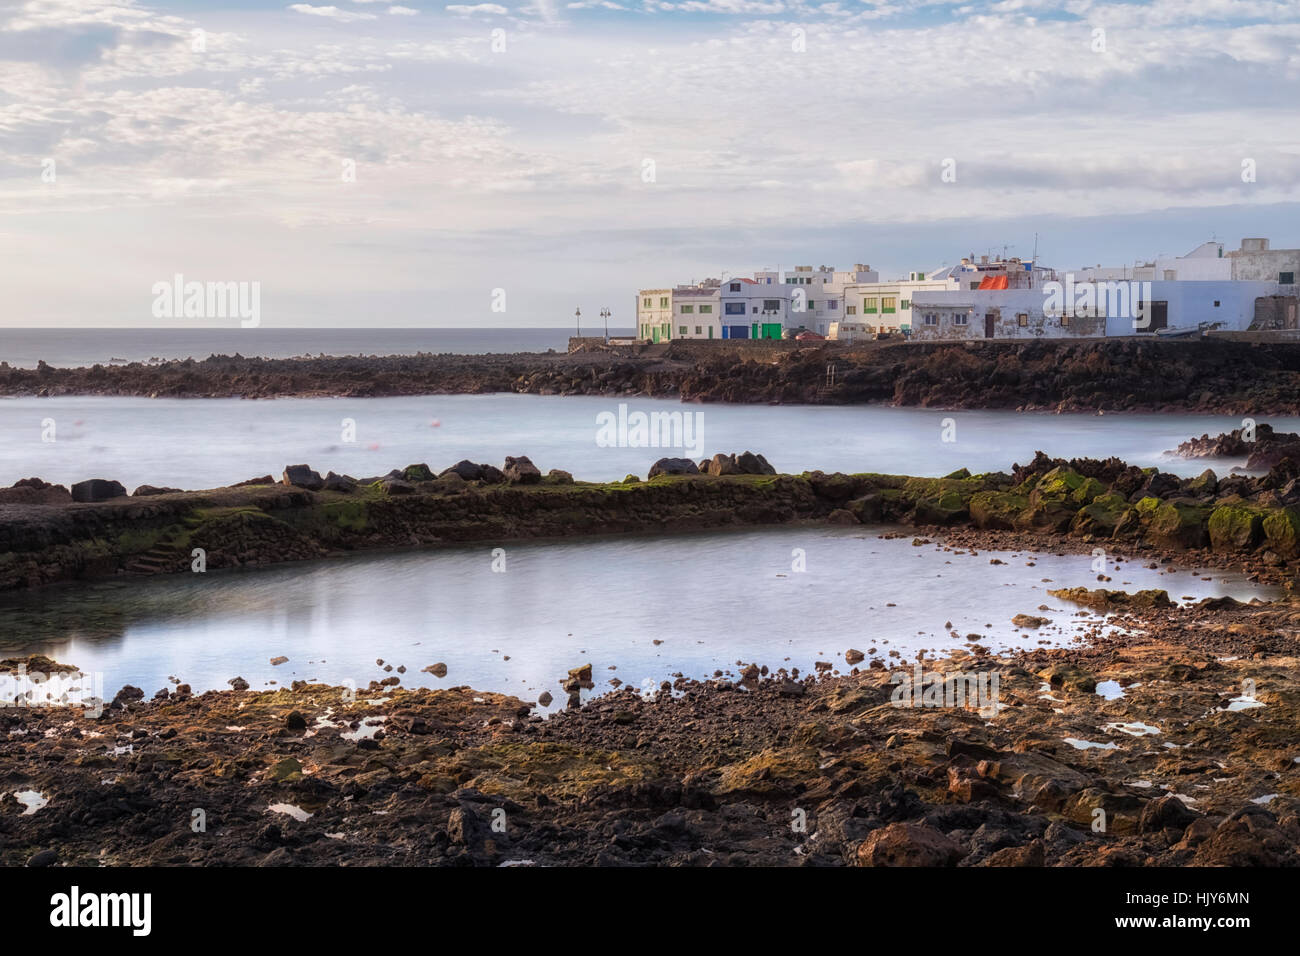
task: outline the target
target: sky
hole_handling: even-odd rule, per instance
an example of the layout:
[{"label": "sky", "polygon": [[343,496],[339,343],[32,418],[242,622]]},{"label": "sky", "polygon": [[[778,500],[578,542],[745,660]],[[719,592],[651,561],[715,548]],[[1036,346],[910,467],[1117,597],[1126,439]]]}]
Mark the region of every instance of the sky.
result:
[{"label": "sky", "polygon": [[1274,247],[1300,247],[1300,2],[1267,0],[1001,0],[997,2],[734,0],[552,0],[457,4],[379,0],[290,3],[214,0],[0,0],[0,326],[237,326],[230,317],[156,317],[156,284],[174,281],[258,283],[262,326],[568,326],[577,307],[593,319],[608,306],[618,327],[633,326],[635,290],[760,269],[868,263],[887,279],[952,263],[970,253],[1016,254],[1062,270],[1184,253],[1212,237],[1235,249],[1243,236],[1270,236]]}]

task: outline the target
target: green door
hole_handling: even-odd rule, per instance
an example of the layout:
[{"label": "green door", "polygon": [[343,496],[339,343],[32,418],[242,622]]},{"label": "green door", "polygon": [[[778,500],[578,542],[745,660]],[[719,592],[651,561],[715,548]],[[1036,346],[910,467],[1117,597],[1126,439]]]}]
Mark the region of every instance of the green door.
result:
[{"label": "green door", "polygon": [[660,327],[656,325],[652,327],[652,341],[656,344],[660,342]]}]

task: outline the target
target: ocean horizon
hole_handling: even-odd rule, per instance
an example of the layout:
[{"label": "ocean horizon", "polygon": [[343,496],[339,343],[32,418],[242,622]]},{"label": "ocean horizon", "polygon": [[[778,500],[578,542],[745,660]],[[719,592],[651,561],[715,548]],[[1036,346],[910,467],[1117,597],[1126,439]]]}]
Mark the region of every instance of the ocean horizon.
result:
[{"label": "ocean horizon", "polygon": [[[449,354],[496,354],[524,352],[566,351],[575,329],[567,327],[467,328],[231,328],[183,329],[130,328],[0,328],[0,360],[13,367],[34,368],[42,361],[57,368],[207,358],[212,355],[241,355],[246,357],[287,358],[310,356],[399,355],[422,353]],[[631,328],[610,328],[610,336],[634,334]],[[585,335],[603,334],[604,329],[595,327],[582,329]]]}]

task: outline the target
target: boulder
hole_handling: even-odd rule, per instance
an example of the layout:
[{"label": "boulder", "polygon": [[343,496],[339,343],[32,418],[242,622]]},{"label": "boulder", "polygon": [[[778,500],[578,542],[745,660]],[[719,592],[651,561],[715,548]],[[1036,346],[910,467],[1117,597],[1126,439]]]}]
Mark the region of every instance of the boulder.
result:
[{"label": "boulder", "polygon": [[921,823],[895,822],[872,832],[858,848],[857,861],[860,866],[942,867],[955,865],[962,855],[961,847],[937,829]]},{"label": "boulder", "polygon": [[132,492],[132,497],[143,497],[160,495],[172,493],[179,493],[181,489],[166,487],[158,487],[150,485],[141,485]]},{"label": "boulder", "polygon": [[546,478],[547,482],[553,484],[573,484],[574,480],[572,474],[566,471],[557,469],[553,469],[548,472]]},{"label": "boulder", "polygon": [[414,485],[402,479],[390,477],[386,477],[379,482],[381,487],[388,495],[405,495],[414,493],[415,489]]},{"label": "boulder", "polygon": [[1242,551],[1252,549],[1260,540],[1263,518],[1257,511],[1235,505],[1222,505],[1214,510],[1208,520],[1207,528],[1212,548],[1217,551]]},{"label": "boulder", "polygon": [[481,480],[487,484],[500,484],[506,482],[507,477],[503,471],[492,465],[486,464],[481,464]]},{"label": "boulder", "polygon": [[776,471],[763,456],[746,451],[735,458],[737,467],[743,474],[766,475],[775,475]]},{"label": "boulder", "polygon": [[692,475],[700,473],[697,466],[690,458],[661,458],[652,465],[647,477],[652,479],[660,475]]},{"label": "boulder", "polygon": [[1284,559],[1292,559],[1300,555],[1300,509],[1289,507],[1266,515],[1262,522],[1262,529],[1270,549]]},{"label": "boulder", "polygon": [[324,490],[335,491],[345,493],[349,493],[354,490],[357,484],[357,480],[346,475],[339,475],[330,470],[325,477],[323,486]]},{"label": "boulder", "polygon": [[445,469],[440,473],[439,478],[451,474],[455,474],[465,481],[480,480],[483,476],[483,466],[467,460],[463,460]]},{"label": "boulder", "polygon": [[123,486],[118,481],[94,478],[73,484],[71,488],[72,500],[78,502],[98,502],[126,496],[127,492]]},{"label": "boulder", "polygon": [[720,476],[736,474],[740,473],[739,469],[736,464],[734,456],[719,454],[715,454],[712,459],[708,462],[707,469],[707,473],[712,476]]},{"label": "boulder", "polygon": [[427,464],[420,463],[408,465],[402,472],[403,479],[409,482],[415,482],[432,480],[435,476]]},{"label": "boulder", "polygon": [[861,523],[852,511],[845,509],[834,509],[829,514],[827,518],[828,523],[836,525],[857,525]]},{"label": "boulder", "polygon": [[325,483],[323,478],[306,464],[289,465],[283,470],[282,483],[288,486],[298,487],[314,491],[323,489]]},{"label": "boulder", "polygon": [[503,472],[506,479],[510,482],[516,484],[536,484],[541,482],[541,473],[527,456],[513,457],[508,456],[505,460]]}]

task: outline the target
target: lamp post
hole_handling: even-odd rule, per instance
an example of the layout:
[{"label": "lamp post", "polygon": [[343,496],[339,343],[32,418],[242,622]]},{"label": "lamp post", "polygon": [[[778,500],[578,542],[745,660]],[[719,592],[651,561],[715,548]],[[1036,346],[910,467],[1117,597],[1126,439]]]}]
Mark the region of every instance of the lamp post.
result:
[{"label": "lamp post", "polygon": [[580,308],[575,308],[575,320],[577,331],[577,337],[581,337],[580,325],[580,321],[581,313]]},{"label": "lamp post", "polygon": [[600,314],[604,321],[605,338],[607,344],[609,336],[608,333],[608,320],[612,313],[607,307],[602,309]]}]

